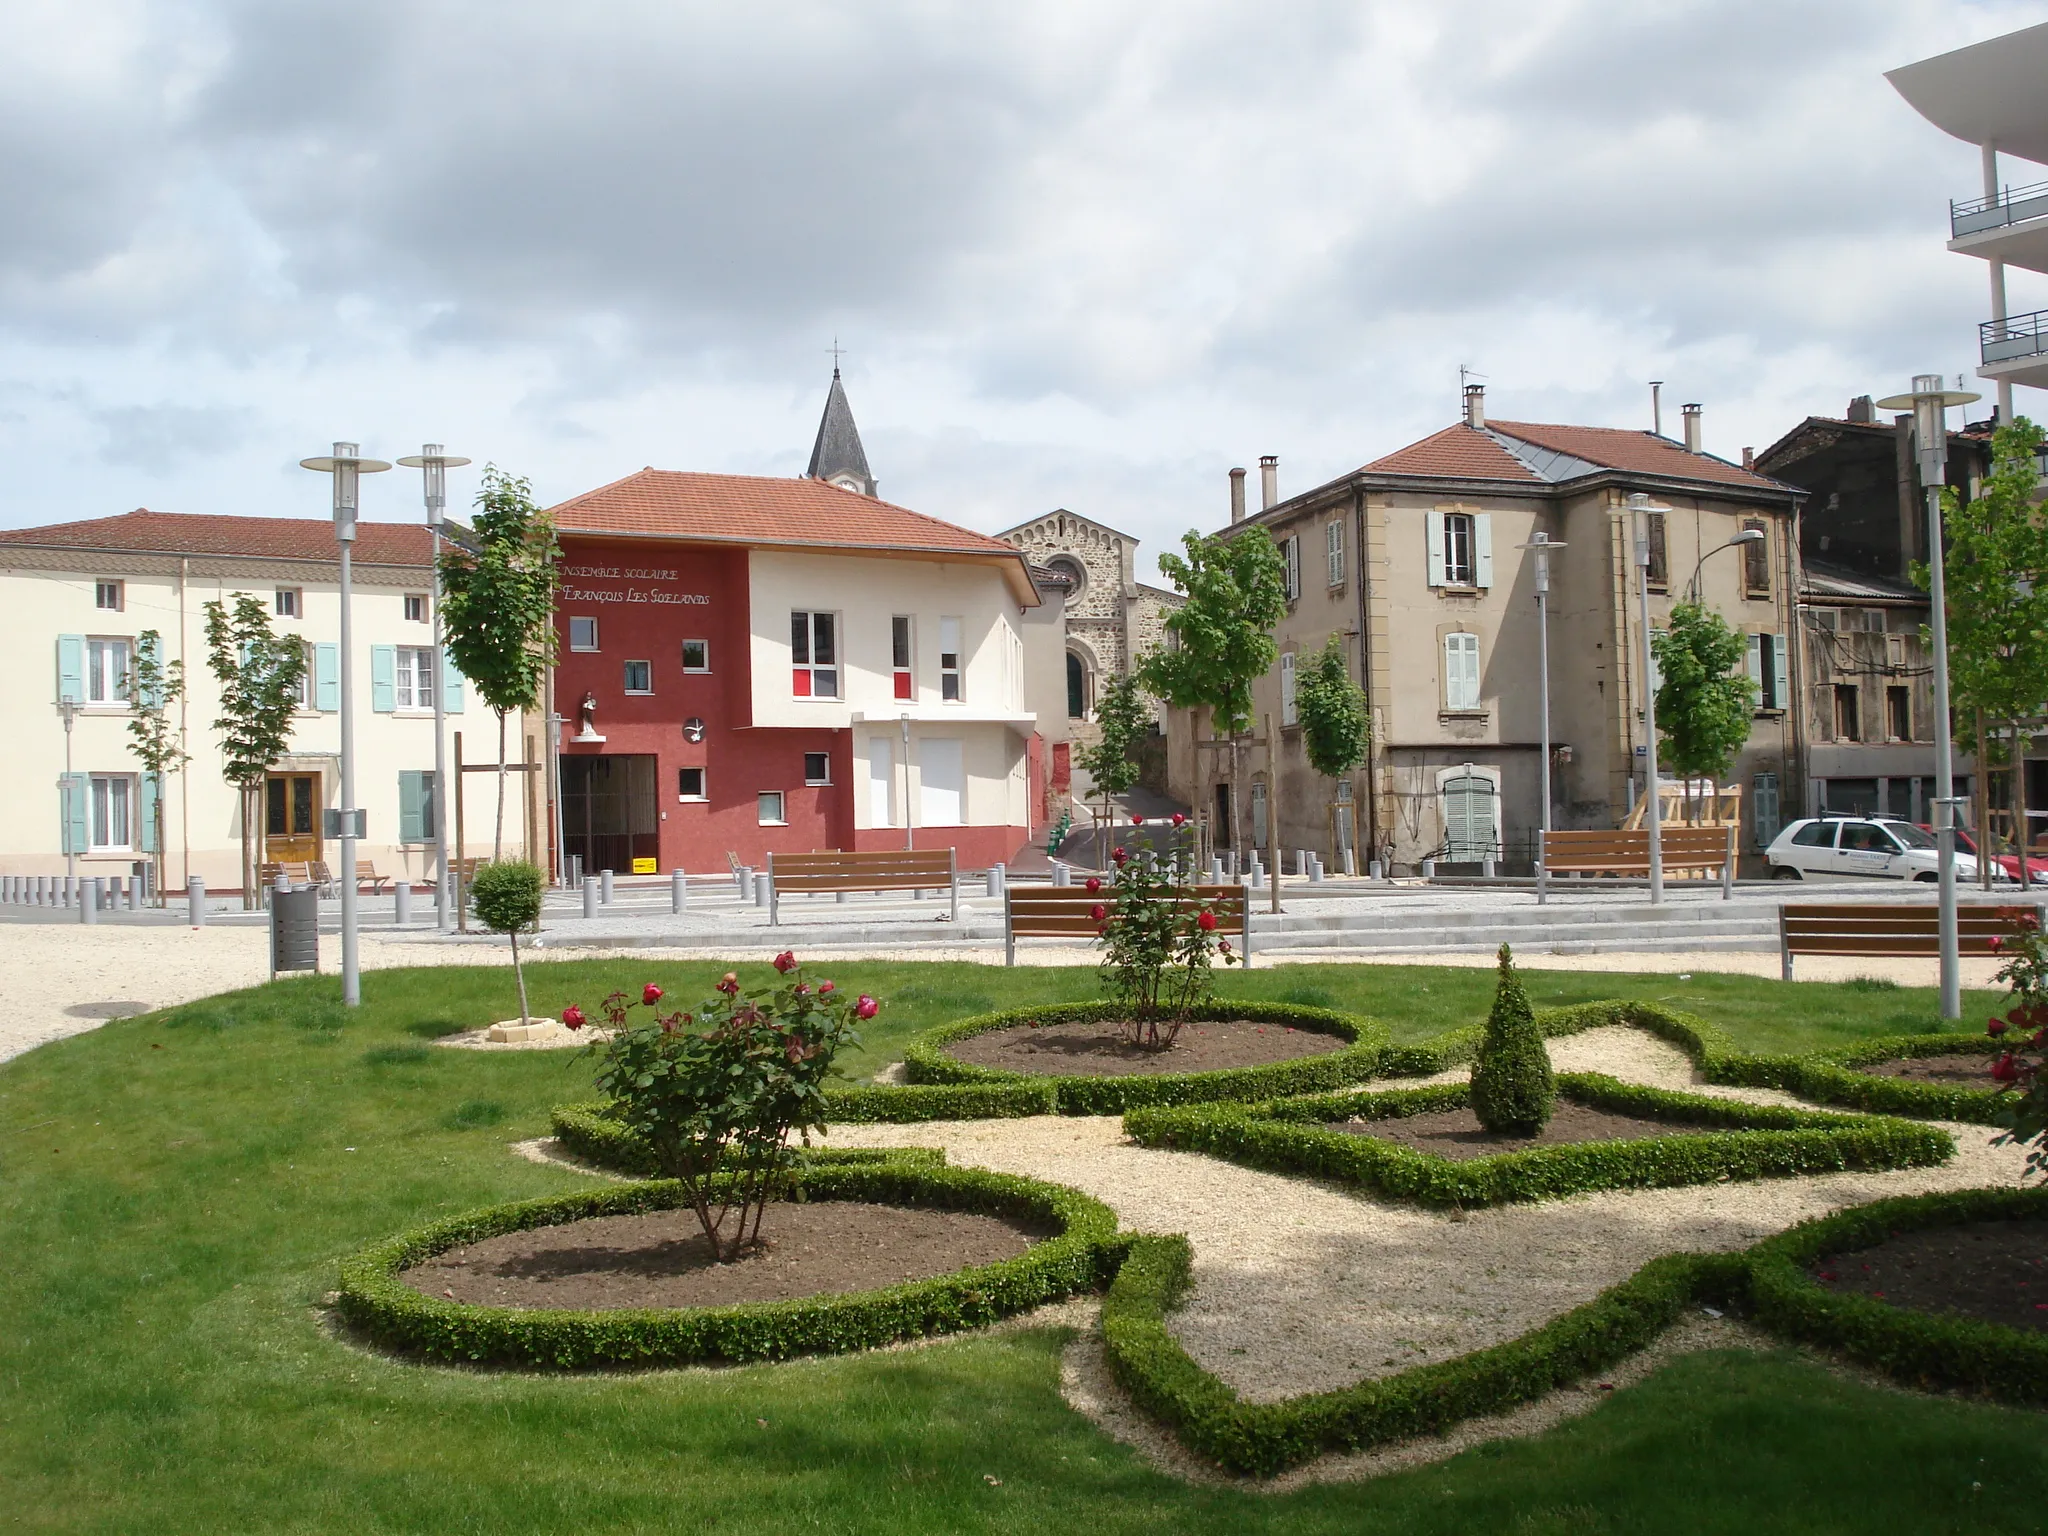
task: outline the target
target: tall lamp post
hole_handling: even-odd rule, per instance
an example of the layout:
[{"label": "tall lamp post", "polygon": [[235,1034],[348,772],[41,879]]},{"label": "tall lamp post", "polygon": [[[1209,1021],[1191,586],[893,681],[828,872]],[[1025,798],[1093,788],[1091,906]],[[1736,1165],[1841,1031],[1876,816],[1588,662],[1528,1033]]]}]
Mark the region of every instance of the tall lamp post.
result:
[{"label": "tall lamp post", "polygon": [[1657,503],[1646,493],[1630,493],[1626,501],[1631,517],[1635,563],[1637,568],[1641,629],[1640,660],[1643,706],[1643,752],[1645,759],[1645,822],[1649,837],[1649,869],[1652,906],[1663,904],[1663,872],[1661,850],[1661,803],[1658,791],[1654,674],[1649,595],[1650,542],[1648,518],[1653,513],[1669,512],[1669,508]]},{"label": "tall lamp post", "polygon": [[1541,741],[1541,791],[1540,830],[1546,833],[1551,830],[1552,796],[1550,681],[1548,662],[1547,601],[1549,590],[1549,555],[1567,548],[1566,543],[1551,540],[1547,533],[1539,531],[1533,535],[1531,542],[1517,547],[1535,552],[1534,572],[1535,592],[1539,621],[1539,650]]},{"label": "tall lamp post", "polygon": [[330,815],[341,844],[343,1002],[350,1007],[360,1004],[356,858],[358,840],[364,835],[363,814],[355,806],[353,729],[351,594],[351,552],[356,533],[359,475],[390,470],[390,463],[359,456],[357,443],[336,441],[331,456],[301,460],[301,467],[331,475],[336,536],[339,548],[339,652],[341,807]]},{"label": "tall lamp post", "polygon": [[1956,798],[1953,793],[1952,754],[1941,495],[1946,479],[1946,409],[1980,400],[1978,393],[1943,389],[1942,375],[1915,375],[1911,393],[1878,401],[1879,409],[1913,411],[1919,471],[1926,498],[1933,653],[1933,711],[1940,737],[1936,758],[1936,833],[1938,844],[1940,988],[1942,1018],[1959,1019],[1961,1011],[1955,851]]},{"label": "tall lamp post", "polygon": [[431,802],[434,829],[433,842],[436,867],[435,905],[437,929],[444,934],[453,931],[455,918],[451,903],[446,834],[445,688],[447,667],[444,659],[441,609],[442,589],[439,561],[446,496],[445,469],[469,465],[470,459],[444,454],[443,445],[427,443],[419,455],[402,457],[397,464],[423,470],[426,517],[430,530],[433,566],[430,602],[434,664],[434,775]]},{"label": "tall lamp post", "polygon": [[1763,542],[1766,536],[1761,528],[1746,528],[1722,545],[1708,551],[1699,558],[1688,586],[1688,598],[1696,603],[1701,599],[1701,576],[1705,559],[1724,550]]}]

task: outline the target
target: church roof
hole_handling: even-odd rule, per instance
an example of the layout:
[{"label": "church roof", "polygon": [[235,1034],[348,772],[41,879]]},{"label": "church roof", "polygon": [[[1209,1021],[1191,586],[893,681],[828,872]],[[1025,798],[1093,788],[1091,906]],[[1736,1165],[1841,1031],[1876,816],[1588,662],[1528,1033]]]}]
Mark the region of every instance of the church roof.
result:
[{"label": "church roof", "polygon": [[856,478],[872,497],[876,488],[841,380],[839,368],[835,367],[814,448],[805,474],[807,478],[829,482],[842,477]]}]

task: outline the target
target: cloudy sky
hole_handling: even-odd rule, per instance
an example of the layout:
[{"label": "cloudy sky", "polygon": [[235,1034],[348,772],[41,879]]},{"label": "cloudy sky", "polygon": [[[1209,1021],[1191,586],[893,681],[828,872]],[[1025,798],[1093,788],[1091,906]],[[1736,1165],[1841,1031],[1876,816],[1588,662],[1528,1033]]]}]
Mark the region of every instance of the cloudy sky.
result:
[{"label": "cloudy sky", "polygon": [[[429,438],[527,474],[551,501],[644,466],[794,475],[805,463],[838,337],[851,398],[885,497],[989,531],[1064,505],[1159,542],[1223,518],[1227,468],[1277,453],[1288,492],[1324,479],[1454,420],[1461,363],[1483,375],[1496,416],[1647,427],[1649,378],[1706,407],[1707,447],[1728,455],[1924,369],[1967,370],[1987,303],[1983,265],[1943,251],[1947,199],[1977,191],[1977,153],[1922,123],[1881,78],[1883,69],[2048,19],[2048,4],[1917,0],[1380,0],[1037,0],[1036,4],[457,0],[13,0],[0,11],[0,527],[131,509],[321,515],[326,487],[294,464],[340,435],[390,458]],[[366,486],[366,516],[411,516],[419,487],[398,473]],[[2018,273],[2014,311],[2048,306],[2048,279]]]}]

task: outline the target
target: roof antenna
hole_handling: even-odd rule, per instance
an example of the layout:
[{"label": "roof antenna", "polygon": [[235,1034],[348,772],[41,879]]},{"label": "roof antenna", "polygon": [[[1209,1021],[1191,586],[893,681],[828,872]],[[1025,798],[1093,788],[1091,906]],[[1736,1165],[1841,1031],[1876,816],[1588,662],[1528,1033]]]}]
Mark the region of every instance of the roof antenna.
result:
[{"label": "roof antenna", "polygon": [[1650,385],[1652,396],[1653,422],[1653,434],[1662,437],[1661,416],[1661,390],[1662,380],[1651,380]]},{"label": "roof antenna", "polygon": [[1477,372],[1466,365],[1460,364],[1458,369],[1460,386],[1461,400],[1464,396],[1466,389],[1470,382],[1474,380],[1485,380],[1488,376]]}]

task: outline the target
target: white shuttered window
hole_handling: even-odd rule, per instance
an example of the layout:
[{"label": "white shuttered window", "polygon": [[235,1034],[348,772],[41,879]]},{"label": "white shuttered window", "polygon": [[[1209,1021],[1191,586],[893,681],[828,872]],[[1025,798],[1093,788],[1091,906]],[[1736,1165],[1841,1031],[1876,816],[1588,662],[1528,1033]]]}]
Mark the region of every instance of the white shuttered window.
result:
[{"label": "white shuttered window", "polygon": [[1450,710],[1478,710],[1481,706],[1480,691],[1479,639],[1476,634],[1461,632],[1446,635],[1444,641],[1444,691],[1445,707]]}]

